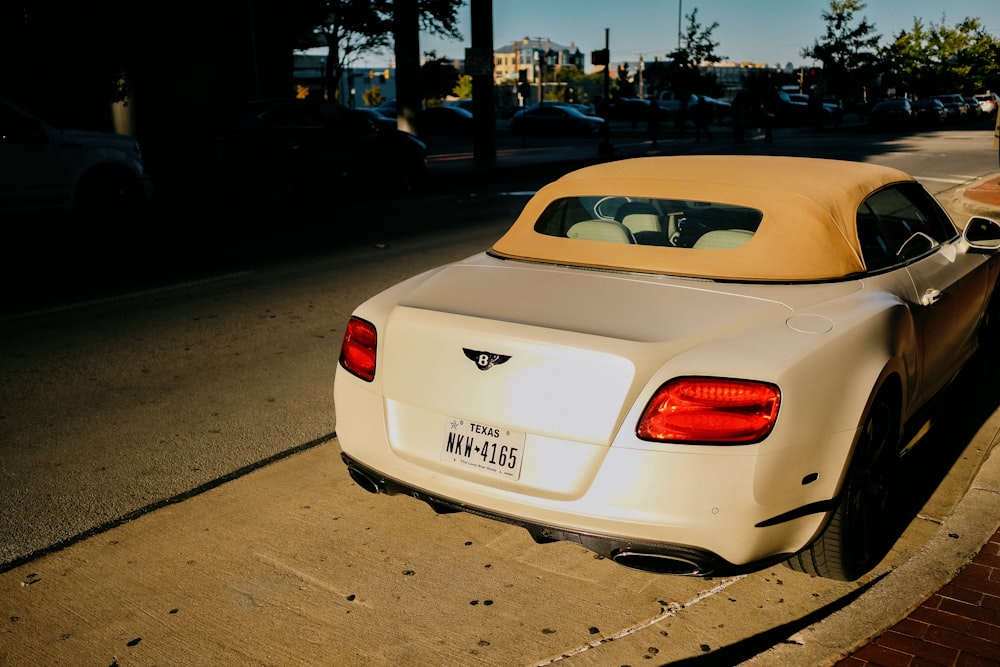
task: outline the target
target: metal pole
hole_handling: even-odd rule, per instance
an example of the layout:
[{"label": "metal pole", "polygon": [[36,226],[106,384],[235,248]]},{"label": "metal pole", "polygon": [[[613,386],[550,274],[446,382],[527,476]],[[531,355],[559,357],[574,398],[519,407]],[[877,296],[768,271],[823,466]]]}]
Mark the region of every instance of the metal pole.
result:
[{"label": "metal pole", "polygon": [[677,42],[677,46],[678,52],[681,48],[682,20],[682,0],[678,0],[678,25]]},{"label": "metal pole", "polygon": [[605,28],[605,52],[607,55],[607,61],[605,65],[604,74],[603,101],[602,102],[603,110],[601,114],[605,121],[601,129],[602,137],[598,147],[599,156],[606,157],[610,156],[613,152],[613,147],[610,141],[610,102],[609,98],[610,90],[610,64],[609,29]]}]

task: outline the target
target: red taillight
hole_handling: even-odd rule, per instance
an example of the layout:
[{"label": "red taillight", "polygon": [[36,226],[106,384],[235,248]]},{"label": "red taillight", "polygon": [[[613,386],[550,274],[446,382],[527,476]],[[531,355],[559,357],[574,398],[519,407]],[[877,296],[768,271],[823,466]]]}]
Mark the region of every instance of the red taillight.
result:
[{"label": "red taillight", "polygon": [[660,387],[645,409],[636,430],[638,437],[644,440],[701,443],[747,444],[760,441],[767,436],[773,427],[780,401],[780,391],[777,386],[767,383],[730,379],[689,377],[673,379]]},{"label": "red taillight", "polygon": [[377,334],[374,324],[353,316],[349,321],[345,333],[339,359],[341,365],[351,373],[366,381],[372,381],[375,377]]}]

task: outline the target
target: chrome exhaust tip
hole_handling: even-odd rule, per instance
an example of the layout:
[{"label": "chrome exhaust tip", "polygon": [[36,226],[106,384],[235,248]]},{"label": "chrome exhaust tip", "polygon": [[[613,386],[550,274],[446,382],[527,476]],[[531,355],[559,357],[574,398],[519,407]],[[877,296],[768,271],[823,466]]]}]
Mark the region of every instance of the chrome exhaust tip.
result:
[{"label": "chrome exhaust tip", "polygon": [[371,493],[376,494],[384,491],[384,482],[373,477],[365,471],[354,465],[348,465],[348,471],[352,480],[363,489]]},{"label": "chrome exhaust tip", "polygon": [[675,555],[652,553],[629,550],[622,550],[614,553],[611,557],[614,562],[630,568],[653,573],[701,577],[710,575],[712,568],[698,562]]}]

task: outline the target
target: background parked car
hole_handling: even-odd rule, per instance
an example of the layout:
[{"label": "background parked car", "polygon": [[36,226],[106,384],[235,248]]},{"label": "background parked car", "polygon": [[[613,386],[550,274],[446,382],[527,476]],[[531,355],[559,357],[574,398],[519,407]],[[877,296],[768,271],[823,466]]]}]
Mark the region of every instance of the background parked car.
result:
[{"label": "background parked car", "polygon": [[[436,107],[423,107],[416,118],[417,133],[422,136],[429,135],[471,135],[473,131],[473,115],[470,109],[463,107],[466,105],[447,104]],[[375,108],[376,112],[395,121],[397,114],[396,100],[390,100]]]},{"label": "background parked car", "polygon": [[993,114],[997,113],[998,105],[1000,105],[1000,97],[997,93],[989,92],[990,93],[978,94],[974,96],[978,102],[982,111],[987,114]]},{"label": "background parked car", "polygon": [[[809,95],[798,93],[789,93],[782,90],[776,91],[777,101],[776,117],[779,123],[795,125],[808,124],[816,121],[813,115],[813,106],[811,106]],[[819,103],[823,114],[822,119],[823,123],[837,125],[842,121],[843,115],[842,107],[837,103],[824,100]]]},{"label": "background parked car", "polygon": [[417,121],[418,130],[421,135],[448,136],[468,136],[473,133],[474,123],[474,115],[468,110],[454,106],[425,107],[418,116]]},{"label": "background parked car", "polygon": [[462,98],[455,100],[447,100],[444,102],[444,106],[451,106],[463,109],[471,113],[474,111],[472,98]]},{"label": "background parked car", "polygon": [[967,114],[967,118],[972,119],[977,119],[981,117],[983,113],[978,101],[974,96],[964,96],[964,100],[968,109]]},{"label": "background parked car", "polygon": [[357,107],[351,109],[352,113],[362,116],[375,125],[378,129],[386,131],[392,131],[397,129],[397,120],[393,117],[386,116],[380,112],[375,108],[367,107]]},{"label": "background parked car", "polygon": [[26,110],[0,98],[0,211],[62,211],[89,215],[120,216],[136,213],[149,201],[152,190],[151,181],[145,170],[139,145],[133,137],[107,132],[61,129],[53,127]]},{"label": "background parked car", "polygon": [[893,98],[880,101],[873,106],[869,113],[869,122],[872,127],[879,129],[905,129],[911,127],[914,115],[910,100],[903,98]]},{"label": "background parked car", "polygon": [[958,94],[947,94],[945,95],[936,95],[932,97],[941,101],[944,105],[949,115],[948,116],[949,121],[956,122],[960,120],[964,120],[967,116],[968,108],[962,96]]},{"label": "background parked car", "polygon": [[639,98],[620,98],[610,101],[608,112],[609,120],[626,121],[635,124],[646,123],[652,111],[656,112],[658,116],[665,118],[668,114],[662,111],[653,100]]},{"label": "background parked car", "polygon": [[599,133],[605,121],[595,116],[589,116],[570,106],[551,103],[542,103],[529,106],[515,113],[511,120],[511,131],[517,134],[556,136],[593,136]]},{"label": "background parked car", "polygon": [[714,118],[721,119],[731,114],[732,107],[729,101],[705,95],[688,94],[686,98],[682,95],[670,90],[661,91],[654,101],[667,116],[673,116],[684,111],[691,118],[693,108],[699,104],[699,97],[711,106]]},{"label": "background parked car", "polygon": [[418,186],[426,173],[426,145],[415,137],[402,131],[380,129],[366,117],[338,104],[318,99],[277,98],[252,102],[246,111],[218,138],[217,149],[224,173],[235,187],[253,195],[264,195],[270,203],[287,204],[297,198],[311,199],[349,193],[358,188],[397,193],[409,192]]},{"label": "background parked car", "polygon": [[941,125],[947,121],[948,117],[948,113],[941,101],[937,99],[930,98],[928,99],[916,100],[911,103],[913,114],[913,119],[916,124],[924,127]]}]

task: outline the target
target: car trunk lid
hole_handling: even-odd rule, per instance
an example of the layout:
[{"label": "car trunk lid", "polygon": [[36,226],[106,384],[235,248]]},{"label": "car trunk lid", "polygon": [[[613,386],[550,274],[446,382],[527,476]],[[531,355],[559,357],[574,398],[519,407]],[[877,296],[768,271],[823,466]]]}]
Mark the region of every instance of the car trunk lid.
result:
[{"label": "car trunk lid", "polygon": [[[489,259],[452,265],[425,280],[392,311],[381,339],[383,392],[388,404],[432,415],[476,420],[540,436],[606,446],[611,442],[623,418],[652,373],[671,356],[709,338],[720,336],[765,315],[788,309],[781,303],[731,292],[715,283],[507,262]],[[697,311],[697,318],[681,315]]]}]

